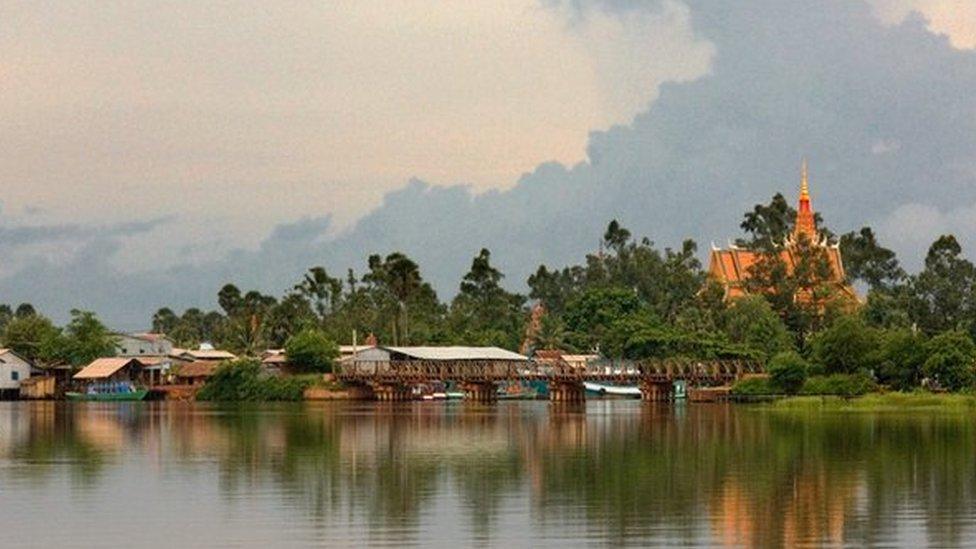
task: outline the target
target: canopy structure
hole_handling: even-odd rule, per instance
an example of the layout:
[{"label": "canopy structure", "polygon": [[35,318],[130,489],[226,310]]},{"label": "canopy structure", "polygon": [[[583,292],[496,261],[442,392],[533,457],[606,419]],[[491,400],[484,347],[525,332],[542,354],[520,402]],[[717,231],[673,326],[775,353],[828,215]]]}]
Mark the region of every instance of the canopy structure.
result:
[{"label": "canopy structure", "polygon": [[527,361],[528,358],[520,354],[496,347],[439,346],[393,347],[384,346],[380,348],[392,353],[419,360],[481,360],[504,361]]},{"label": "canopy structure", "polygon": [[108,378],[120,370],[134,363],[136,365],[141,367],[142,363],[139,359],[133,358],[114,358],[100,358],[95,360],[73,376],[74,379],[82,380],[89,379],[103,379]]}]

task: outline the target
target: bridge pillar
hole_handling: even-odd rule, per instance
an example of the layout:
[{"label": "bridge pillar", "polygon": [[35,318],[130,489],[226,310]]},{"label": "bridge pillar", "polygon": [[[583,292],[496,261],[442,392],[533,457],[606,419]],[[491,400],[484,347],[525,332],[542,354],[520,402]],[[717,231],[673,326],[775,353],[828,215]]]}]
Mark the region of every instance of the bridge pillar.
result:
[{"label": "bridge pillar", "polygon": [[397,384],[379,384],[373,386],[373,390],[376,400],[385,401],[403,401],[411,399],[411,394],[409,388],[405,386]]},{"label": "bridge pillar", "polygon": [[487,403],[496,401],[497,396],[497,389],[494,383],[490,382],[467,382],[462,385],[465,399],[470,401]]},{"label": "bridge pillar", "polygon": [[660,402],[665,402],[673,400],[673,384],[669,381],[659,382],[661,381],[645,381],[640,382],[641,397],[643,401]]},{"label": "bridge pillar", "polygon": [[555,402],[585,402],[585,388],[583,383],[576,381],[554,381],[549,384],[550,401]]}]

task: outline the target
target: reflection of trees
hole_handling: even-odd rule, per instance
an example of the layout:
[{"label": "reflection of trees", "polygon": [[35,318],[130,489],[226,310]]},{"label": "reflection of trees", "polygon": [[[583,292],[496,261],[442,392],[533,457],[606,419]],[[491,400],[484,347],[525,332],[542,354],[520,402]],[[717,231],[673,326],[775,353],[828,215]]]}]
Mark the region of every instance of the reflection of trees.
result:
[{"label": "reflection of trees", "polygon": [[[17,474],[49,480],[64,467],[81,482],[92,484],[117,470],[121,460],[147,460],[149,465],[127,470],[169,473],[217,468],[217,487],[228,500],[257,493],[274,495],[325,533],[338,522],[365,526],[370,534],[397,532],[409,538],[427,526],[463,532],[470,539],[492,543],[507,505],[528,495],[531,507],[525,528],[555,531],[566,528],[614,543],[667,541],[736,546],[838,543],[887,544],[907,512],[922,518],[929,544],[961,545],[972,532],[964,529],[976,502],[976,428],[967,415],[811,414],[715,405],[677,407],[628,403],[591,403],[585,409],[536,403],[490,405],[395,403],[315,403],[225,407],[173,403],[123,407],[33,403],[0,410],[5,436],[0,439],[0,456],[21,465]],[[455,523],[434,514],[445,500],[456,506]]]}]

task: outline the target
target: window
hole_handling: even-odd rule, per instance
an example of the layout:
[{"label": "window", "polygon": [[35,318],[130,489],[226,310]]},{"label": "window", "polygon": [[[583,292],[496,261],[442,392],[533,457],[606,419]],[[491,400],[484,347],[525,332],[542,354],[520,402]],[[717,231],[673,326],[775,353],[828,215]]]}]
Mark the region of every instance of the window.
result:
[{"label": "window", "polygon": [[17,371],[12,371],[11,374],[11,379],[14,381],[18,381],[19,379],[19,372]]}]

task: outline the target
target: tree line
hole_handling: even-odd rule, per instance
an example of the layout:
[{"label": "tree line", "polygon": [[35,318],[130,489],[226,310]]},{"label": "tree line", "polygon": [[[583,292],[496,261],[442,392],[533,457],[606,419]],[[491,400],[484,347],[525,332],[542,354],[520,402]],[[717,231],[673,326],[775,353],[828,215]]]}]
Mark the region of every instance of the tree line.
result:
[{"label": "tree line", "polygon": [[[608,224],[599,252],[588,254],[581,263],[557,268],[542,265],[527,279],[527,294],[508,291],[488,249],[479,250],[450,301],[441,300],[414,260],[401,252],[369,256],[361,275],[351,269],[339,277],[321,267],[312,267],[280,297],[227,284],[218,290],[216,310],[159,308],[150,320],[151,330],[169,335],[178,346],[192,347],[206,341],[242,355],[256,355],[266,348],[313,347],[324,341],[349,343],[355,330],[361,341],[370,333],[386,345],[494,345],[517,351],[548,348],[579,352],[598,352],[610,358],[638,359],[659,357],[746,358],[768,361],[780,353],[796,353],[814,374],[864,373],[883,383],[909,388],[930,377],[953,389],[972,385],[973,339],[976,334],[976,270],[952,235],[942,235],[930,246],[921,272],[908,275],[892,250],[882,246],[869,226],[837,236],[818,217],[819,237],[840,246],[848,281],[867,292],[863,303],[851,304],[830,280],[830,264],[824,248],[802,238],[793,244],[793,266],[786,266],[780,250],[793,231],[796,212],[780,194],[744,213],[738,245],[758,254],[745,285],[750,297],[725,300],[723,288],[707,276],[694,241],[686,239],[679,248],[660,248],[647,238],[636,238],[615,220]],[[91,312],[73,310],[71,322],[60,329],[26,303],[16,308],[0,304],[0,328],[3,344],[38,362],[79,364],[111,347],[111,335]]]}]

